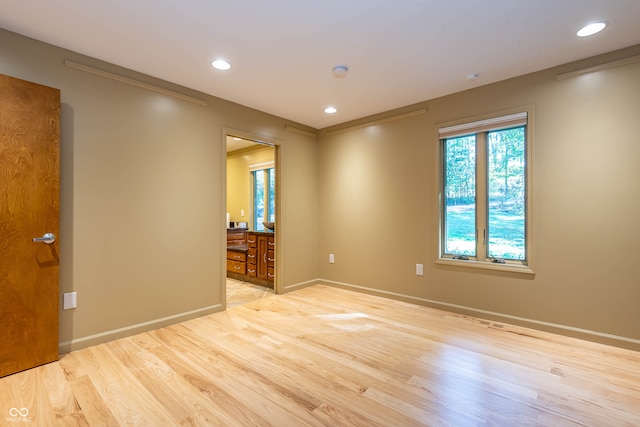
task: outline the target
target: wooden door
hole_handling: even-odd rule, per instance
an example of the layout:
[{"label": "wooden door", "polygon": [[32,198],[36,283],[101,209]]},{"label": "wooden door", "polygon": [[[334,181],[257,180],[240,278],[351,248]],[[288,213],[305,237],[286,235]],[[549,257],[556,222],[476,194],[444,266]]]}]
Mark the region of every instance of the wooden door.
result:
[{"label": "wooden door", "polygon": [[58,241],[48,244],[31,240],[47,233],[59,234],[59,165],[60,133],[60,90],[28,82],[0,74],[0,377],[53,361],[58,359],[59,274]]}]

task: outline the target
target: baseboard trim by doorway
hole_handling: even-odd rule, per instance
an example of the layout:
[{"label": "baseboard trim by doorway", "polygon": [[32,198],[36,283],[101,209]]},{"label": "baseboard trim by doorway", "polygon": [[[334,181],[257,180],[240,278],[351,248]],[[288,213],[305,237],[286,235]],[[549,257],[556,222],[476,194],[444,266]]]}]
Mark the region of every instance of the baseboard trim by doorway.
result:
[{"label": "baseboard trim by doorway", "polygon": [[312,286],[316,284],[320,284],[323,280],[319,278],[315,278],[317,279],[314,279],[289,285],[284,286],[283,289],[284,292],[290,292],[297,289],[301,289],[307,287]]},{"label": "baseboard trim by doorway", "polygon": [[140,323],[99,333],[62,342],[59,343],[59,354],[65,354],[77,350],[95,345],[100,344],[151,330],[190,320],[195,318],[222,311],[224,305],[220,304],[216,304],[210,306],[173,315],[150,321]]},{"label": "baseboard trim by doorway", "polygon": [[638,339],[580,328],[511,315],[454,304],[416,297],[394,292],[375,289],[358,285],[324,279],[317,279],[316,283],[365,293],[398,300],[465,315],[476,317],[481,319],[496,320],[515,325],[585,340],[640,351],[640,339]]}]

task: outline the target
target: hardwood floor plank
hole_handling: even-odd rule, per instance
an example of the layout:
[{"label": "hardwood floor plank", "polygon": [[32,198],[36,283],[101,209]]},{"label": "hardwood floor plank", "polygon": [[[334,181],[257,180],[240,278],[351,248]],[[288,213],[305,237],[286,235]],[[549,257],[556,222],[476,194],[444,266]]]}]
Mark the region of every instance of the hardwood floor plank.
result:
[{"label": "hardwood floor plank", "polygon": [[447,312],[325,286],[314,286],[283,295],[276,295],[193,320],[67,354],[57,362],[0,379],[0,424],[17,425],[9,416],[27,408],[31,426],[340,426],[379,427],[400,426],[640,426],[640,353]]},{"label": "hardwood floor plank", "polygon": [[[394,419],[383,421],[378,425],[387,425],[400,422],[401,417],[405,418],[400,425],[410,425],[416,423],[416,418],[421,419],[427,419],[425,416],[428,410],[433,412],[435,408],[425,404],[424,394],[424,390],[414,390],[415,395],[411,399],[408,389],[410,388],[408,383],[397,382],[389,378],[389,370],[382,377],[378,375],[379,371],[376,366],[380,365],[379,360],[384,358],[379,356],[375,362],[376,357],[388,352],[388,347],[381,346],[377,353],[372,354],[366,361],[357,359],[363,359],[358,355],[350,355],[345,352],[343,356],[339,358],[341,364],[331,363],[336,360],[336,354],[342,353],[335,350],[343,346],[346,348],[353,346],[353,337],[346,333],[340,331],[344,330],[363,329],[348,327],[346,328],[340,327],[337,333],[335,327],[327,328],[320,327],[320,329],[329,331],[331,342],[324,341],[315,343],[317,345],[309,346],[317,351],[320,345],[330,347],[324,354],[328,355],[331,360],[328,359],[318,360],[316,364],[324,366],[331,365],[331,372],[338,374],[341,370],[341,366],[345,366],[346,377],[354,377],[354,369],[360,370],[361,372],[366,371],[366,366],[377,365],[368,370],[372,375],[363,375],[363,384],[376,384],[376,380],[384,384],[385,389],[392,389],[394,395],[402,395],[404,400],[414,402],[419,408],[413,408],[415,412],[421,415],[414,418],[406,418],[407,411],[405,407],[400,406],[401,410],[389,408],[389,413],[393,412],[396,414]],[[303,341],[297,338],[295,349],[291,352],[298,357],[310,363],[314,361],[314,354],[310,352],[305,352]],[[340,316],[321,316],[332,321],[361,317]],[[292,369],[291,362],[286,356],[283,360],[283,355],[280,351],[277,357],[282,361],[287,360],[286,367]],[[371,394],[369,386],[360,385],[352,388],[359,388],[365,392]],[[272,332],[272,326],[261,326],[266,333]],[[454,419],[458,421],[462,418],[466,418],[457,411]],[[286,339],[281,336],[272,337],[275,341]],[[451,413],[456,411],[449,410],[447,418],[451,418]],[[340,379],[334,376],[333,381],[339,383]],[[371,337],[364,336],[365,341],[370,341]],[[341,339],[337,341],[335,339],[337,335]],[[399,372],[394,372],[393,375],[397,376]],[[309,380],[309,373],[306,374],[307,380]],[[238,316],[238,310],[233,313]],[[354,362],[360,364],[355,367]],[[336,392],[335,388],[332,388],[332,392]],[[310,380],[305,383],[310,385]],[[369,349],[366,351],[370,352],[373,350]],[[405,376],[400,373],[401,378]],[[260,328],[260,325],[253,326]],[[318,330],[318,324],[315,329]],[[387,343],[392,345],[396,343]],[[314,390],[314,392],[322,392]]]},{"label": "hardwood floor plank", "polygon": [[[21,415],[17,418],[22,418],[23,422],[27,419],[34,424],[40,426],[54,426],[56,419],[55,412],[49,398],[48,390],[45,385],[45,373],[46,367],[41,366],[19,373],[21,375],[13,375],[13,407],[28,411],[28,416]],[[1,415],[9,414],[7,411]]]},{"label": "hardwood floor plank", "polygon": [[[305,380],[303,388],[297,387],[295,391],[304,395],[318,396],[319,402],[316,408],[311,408],[314,413],[325,412],[330,407],[334,411],[349,415],[351,419],[368,420],[367,425],[392,425],[398,423],[405,425],[410,425],[412,420],[403,414],[392,411],[386,412],[383,417],[370,416],[375,413],[377,405],[362,398],[362,394],[367,388],[366,384],[372,380],[363,376],[354,375],[352,369],[334,360],[329,360],[317,354],[308,351],[302,346],[291,343],[283,342],[276,350],[257,355],[253,359],[263,376],[268,378],[272,381],[278,381],[283,386],[294,381],[296,377],[303,373]],[[241,348],[245,348],[252,344],[248,342],[239,342]],[[327,407],[326,402],[332,402]]]},{"label": "hardwood floor plank", "polygon": [[89,377],[87,375],[75,378],[69,382],[74,390],[74,395],[81,409],[83,415],[90,426],[117,426],[121,425],[117,420],[111,410],[98,392]]},{"label": "hardwood floor plank", "polygon": [[195,388],[163,361],[150,351],[143,349],[136,344],[132,338],[127,338],[110,343],[110,348],[119,360],[130,367],[130,371],[151,394],[162,403],[164,408],[171,414],[171,419],[182,425],[192,414],[197,413],[199,407],[207,407],[210,402],[203,396],[199,394]]},{"label": "hardwood floor plank", "polygon": [[[212,399],[223,404],[224,408],[237,409],[240,414],[251,413],[252,423],[255,417],[278,420],[283,425],[317,425],[301,407],[300,398],[290,393],[291,396],[284,396],[280,395],[281,390],[273,387],[269,383],[265,383],[255,374],[255,368],[243,362],[237,363],[243,359],[234,360],[224,353],[199,339],[192,341],[180,334],[169,334],[178,328],[171,327],[164,330],[157,331],[158,335],[162,337],[163,341],[183,355],[195,367],[199,368],[202,377],[210,380],[213,384],[207,386],[206,391],[213,389]],[[289,401],[287,397],[293,397],[295,401]]]},{"label": "hardwood floor plank", "polygon": [[107,344],[103,344],[83,350],[82,364],[89,378],[100,396],[117,420],[120,425],[140,425],[159,426],[167,423],[167,420],[171,420],[171,413],[148,391],[139,382],[131,372],[128,366],[121,362],[115,357]]},{"label": "hardwood floor plank", "polygon": [[77,403],[82,415],[89,425],[94,426],[118,426],[119,424],[87,375],[82,365],[81,361],[86,350],[81,350],[63,356],[57,364],[63,372],[67,382],[72,391],[72,397]]},{"label": "hardwood floor plank", "polygon": [[68,414],[72,414],[79,411],[77,403],[73,397],[73,393],[70,385],[66,380],[64,373],[58,364],[50,364],[42,366],[42,379],[44,388],[48,391],[48,397],[54,412],[60,416],[64,416]]},{"label": "hardwood floor plank", "polygon": [[216,381],[216,372],[200,355],[200,351],[193,347],[190,342],[180,342],[181,336],[168,329],[153,331],[154,338],[161,344],[169,341],[171,345],[161,345],[153,348],[152,353],[163,361],[207,400],[198,406],[197,419],[220,425],[254,425],[261,426],[269,424],[266,420],[255,413],[251,407],[238,400]]},{"label": "hardwood floor plank", "polygon": [[372,419],[364,416],[352,410],[341,407],[340,408],[326,403],[324,403],[314,410],[314,415],[326,425],[344,426],[363,427],[369,427],[376,424]]},{"label": "hardwood floor plank", "polygon": [[50,364],[42,366],[42,375],[45,389],[52,406],[52,410],[55,417],[55,426],[89,426],[88,421],[83,413],[79,404],[75,398],[72,387],[66,380],[65,374],[59,364]]}]

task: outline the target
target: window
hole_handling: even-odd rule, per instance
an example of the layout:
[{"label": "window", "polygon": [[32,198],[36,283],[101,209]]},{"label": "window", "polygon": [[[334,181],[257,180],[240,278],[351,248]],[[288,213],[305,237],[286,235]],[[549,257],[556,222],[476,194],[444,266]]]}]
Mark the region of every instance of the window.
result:
[{"label": "window", "polygon": [[483,267],[511,269],[530,265],[530,205],[528,201],[530,183],[529,172],[531,146],[528,113],[524,112],[451,126],[439,129],[441,155],[440,202],[440,259],[453,262]]},{"label": "window", "polygon": [[265,231],[263,222],[268,221],[275,221],[275,170],[273,166],[273,161],[266,164],[254,165],[250,167],[253,184],[253,206],[254,218],[253,229],[256,231]]}]

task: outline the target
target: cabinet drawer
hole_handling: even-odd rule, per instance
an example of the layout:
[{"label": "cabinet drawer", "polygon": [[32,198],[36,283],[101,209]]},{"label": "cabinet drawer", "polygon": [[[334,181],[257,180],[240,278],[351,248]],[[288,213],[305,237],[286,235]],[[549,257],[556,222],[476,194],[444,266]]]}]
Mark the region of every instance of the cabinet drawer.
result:
[{"label": "cabinet drawer", "polygon": [[228,271],[240,274],[245,274],[246,272],[246,263],[227,259],[227,271]]},{"label": "cabinet drawer", "polygon": [[257,245],[257,236],[254,234],[247,234],[247,244],[249,248],[255,248]]},{"label": "cabinet drawer", "polygon": [[257,275],[257,269],[255,264],[248,264],[246,270],[246,275],[247,275],[251,277],[256,277]]},{"label": "cabinet drawer", "polygon": [[242,252],[232,251],[227,251],[227,259],[229,260],[233,260],[243,262],[247,261],[246,260],[246,253]]},{"label": "cabinet drawer", "polygon": [[275,270],[272,266],[268,267],[267,275],[267,279],[270,281],[274,281],[275,275]]},{"label": "cabinet drawer", "polygon": [[249,248],[247,254],[247,262],[251,264],[256,264],[256,248]]},{"label": "cabinet drawer", "polygon": [[244,244],[246,239],[245,235],[245,231],[237,230],[232,230],[228,229],[227,232],[227,244]]},{"label": "cabinet drawer", "polygon": [[269,267],[274,267],[275,261],[275,251],[273,250],[268,250],[267,252],[267,256],[266,260]]}]

